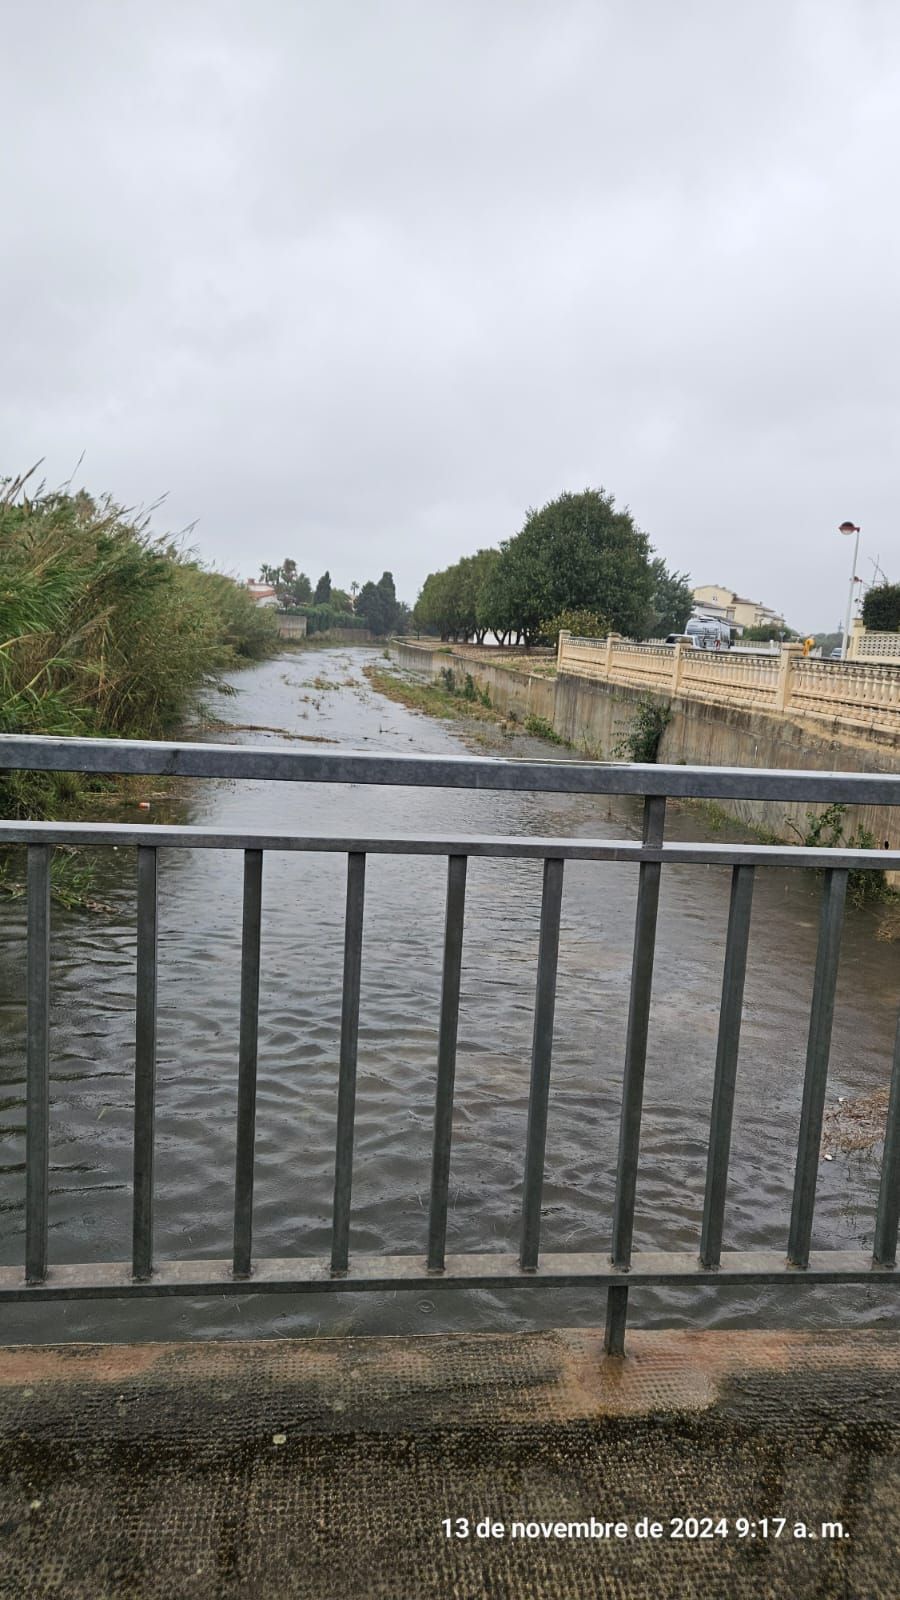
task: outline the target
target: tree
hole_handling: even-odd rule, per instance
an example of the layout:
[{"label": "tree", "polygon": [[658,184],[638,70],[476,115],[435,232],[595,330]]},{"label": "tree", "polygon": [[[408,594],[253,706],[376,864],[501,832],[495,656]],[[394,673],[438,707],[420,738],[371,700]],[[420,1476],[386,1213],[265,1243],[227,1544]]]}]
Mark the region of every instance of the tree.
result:
[{"label": "tree", "polygon": [[472,556],[463,558],[459,563],[458,600],[461,622],[465,639],[474,634],[477,644],[482,644],[488,627],[482,617],[479,607],[480,598],[500,557],[499,551],[492,549],[480,549]]},{"label": "tree", "polygon": [[330,573],[326,570],[317,582],[313,599],[313,603],[317,605],[330,603],[331,594],[331,584]]},{"label": "tree", "polygon": [[384,571],[377,586],[382,598],[383,616],[383,630],[386,634],[394,631],[398,613],[398,605],[394,580],[391,572]]},{"label": "tree", "polygon": [[353,604],[349,593],[336,588],[331,589],[330,603],[333,609],[342,612],[353,613]]},{"label": "tree", "polygon": [[465,625],[466,619],[466,604],[462,563],[458,563],[428,576],[418,599],[414,613],[417,624],[427,632],[438,633],[442,639],[458,639],[467,637]]},{"label": "tree", "polygon": [[302,605],[312,601],[312,589],[308,575],[298,570],[296,561],[292,558],[288,558],[279,566],[263,563],[260,568],[261,581],[271,584],[276,590],[280,603],[285,606]]},{"label": "tree", "polygon": [[900,631],[900,584],[883,583],[869,589],[863,602],[862,611],[862,619],[866,628],[873,631],[884,631],[891,632]]},{"label": "tree", "polygon": [[384,627],[384,612],[382,596],[375,582],[367,581],[362,587],[357,598],[356,614],[375,636],[384,636],[386,631]]},{"label": "tree", "polygon": [[519,643],[520,633],[517,621],[518,609],[513,586],[511,566],[502,560],[502,551],[497,551],[495,560],[487,571],[478,599],[477,614],[479,626],[486,631],[492,631],[503,646],[515,635],[515,642]]},{"label": "tree", "polygon": [[450,567],[429,575],[426,579],[412,615],[416,626],[426,632],[439,633],[442,638],[467,641],[472,635],[481,644],[490,625],[481,615],[481,599],[486,584],[499,558],[498,550],[482,549],[471,556],[464,557]]},{"label": "tree", "polygon": [[521,532],[501,545],[501,554],[491,585],[491,598],[495,603],[489,626],[517,630],[528,646],[539,633],[542,621],[568,609],[590,609],[608,617],[614,630],[633,637],[642,636],[654,589],[648,536],[636,527],[629,511],[616,512],[614,498],[602,489],[575,494],[566,492],[539,510],[529,510]]},{"label": "tree", "polygon": [[688,574],[669,571],[663,558],[655,557],[650,564],[654,586],[645,627],[645,637],[664,637],[670,633],[682,633],[694,607],[692,588]]},{"label": "tree", "polygon": [[394,631],[399,613],[399,608],[392,573],[385,571],[377,584],[370,581],[362,586],[356,601],[356,615],[362,619],[373,634],[379,637],[383,637]]},{"label": "tree", "polygon": [[559,633],[564,630],[577,637],[592,639],[605,638],[610,631],[606,620],[596,612],[588,610],[565,610],[552,619],[548,619],[541,625],[540,634],[553,649],[558,647]]}]

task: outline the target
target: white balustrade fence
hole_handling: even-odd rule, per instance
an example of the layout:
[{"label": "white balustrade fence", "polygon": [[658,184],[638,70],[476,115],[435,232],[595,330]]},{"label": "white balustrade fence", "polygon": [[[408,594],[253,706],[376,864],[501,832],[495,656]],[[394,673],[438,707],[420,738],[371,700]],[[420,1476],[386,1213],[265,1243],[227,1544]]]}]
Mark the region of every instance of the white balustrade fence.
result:
[{"label": "white balustrade fence", "polygon": [[900,732],[900,662],[863,660],[833,661],[803,656],[800,645],[784,645],[779,655],[705,650],[679,643],[668,645],[656,642],[640,644],[611,633],[606,639],[577,638],[563,632],[559,639],[557,666],[560,674],[577,676],[801,719],[827,720],[859,730],[875,728]]}]

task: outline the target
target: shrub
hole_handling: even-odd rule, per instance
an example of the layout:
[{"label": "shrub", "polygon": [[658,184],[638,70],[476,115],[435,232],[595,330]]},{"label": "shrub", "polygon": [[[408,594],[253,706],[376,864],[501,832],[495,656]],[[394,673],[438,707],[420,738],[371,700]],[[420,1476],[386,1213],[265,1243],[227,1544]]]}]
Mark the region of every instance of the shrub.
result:
[{"label": "shrub", "polygon": [[367,623],[364,618],[326,603],[299,607],[294,614],[307,616],[307,635],[329,632],[334,629],[344,629],[367,630]]},{"label": "shrub", "polygon": [[638,763],[651,764],[656,762],[660,743],[671,718],[671,708],[668,702],[661,703],[648,697],[641,697],[635,717],[615,750],[616,757]]},{"label": "shrub", "polygon": [[553,647],[557,649],[559,633],[564,630],[578,637],[595,638],[605,637],[610,630],[608,621],[599,612],[588,609],[567,609],[540,624],[540,638]]},{"label": "shrub", "polygon": [[862,617],[865,627],[874,631],[900,632],[900,584],[889,584],[885,583],[869,589],[863,602]]},{"label": "shrub", "polygon": [[[805,832],[790,824],[804,845],[810,848],[841,848],[873,851],[876,847],[876,839],[869,829],[859,826],[851,835],[845,835],[844,826],[847,809],[845,804],[836,802],[825,807],[821,813],[807,812]],[[888,888],[883,870],[853,869],[848,876],[848,900],[858,908],[871,901],[879,901],[892,898],[892,891]]]}]

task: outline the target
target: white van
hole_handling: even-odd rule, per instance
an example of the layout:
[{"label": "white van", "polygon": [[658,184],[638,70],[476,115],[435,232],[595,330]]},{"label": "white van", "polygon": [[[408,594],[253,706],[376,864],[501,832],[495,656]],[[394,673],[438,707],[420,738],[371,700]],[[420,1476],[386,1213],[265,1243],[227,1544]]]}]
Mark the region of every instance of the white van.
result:
[{"label": "white van", "polygon": [[686,625],[685,632],[695,648],[722,650],[730,648],[732,643],[731,629],[727,623],[718,618],[699,615],[690,618]]}]

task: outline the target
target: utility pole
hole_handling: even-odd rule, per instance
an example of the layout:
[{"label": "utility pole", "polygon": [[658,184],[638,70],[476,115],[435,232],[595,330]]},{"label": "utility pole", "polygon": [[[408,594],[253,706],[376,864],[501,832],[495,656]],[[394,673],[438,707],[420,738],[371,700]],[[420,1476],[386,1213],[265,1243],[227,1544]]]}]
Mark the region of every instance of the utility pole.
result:
[{"label": "utility pole", "polygon": [[849,536],[855,534],[854,550],[842,643],[841,659],[846,660],[848,656],[850,628],[854,588],[856,581],[856,569],[859,545],[860,528],[848,520],[840,524],[839,531],[842,535]]}]

